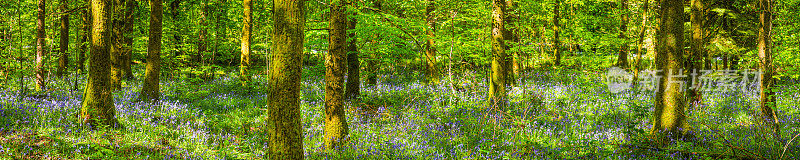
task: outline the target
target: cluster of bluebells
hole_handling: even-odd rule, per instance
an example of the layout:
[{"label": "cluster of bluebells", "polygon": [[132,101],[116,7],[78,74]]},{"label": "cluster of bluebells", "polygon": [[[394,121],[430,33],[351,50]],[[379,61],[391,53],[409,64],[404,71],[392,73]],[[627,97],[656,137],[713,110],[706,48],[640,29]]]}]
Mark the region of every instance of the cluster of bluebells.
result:
[{"label": "cluster of bluebells", "polygon": [[[468,77],[482,73],[470,71],[453,77],[455,84],[451,85],[448,76],[436,85],[425,85],[412,74],[380,75],[378,85],[362,84],[361,97],[346,104],[349,127],[348,141],[335,155],[324,150],[324,77],[304,76],[301,82],[301,106],[304,152],[309,159],[542,159],[567,158],[660,159],[691,159],[695,157],[644,149],[634,149],[622,146],[640,143],[651,127],[649,121],[653,103],[653,93],[630,90],[613,93],[608,90],[601,73],[563,72],[530,72],[517,77],[515,86],[508,86],[508,107],[501,109],[486,107],[488,83],[484,78]],[[198,83],[177,79],[162,79],[163,100],[155,103],[136,102],[139,86],[133,85],[125,86],[114,94],[116,117],[124,129],[109,132],[91,128],[76,122],[75,117],[81,105],[82,87],[85,77],[73,75],[53,82],[51,91],[40,94],[16,89],[0,90],[0,157],[33,158],[55,157],[75,159],[103,157],[130,157],[134,159],[263,159],[269,147],[266,105],[267,93],[265,89],[253,88],[242,89],[236,76],[224,76]],[[765,135],[751,116],[758,105],[758,91],[736,91],[727,92],[711,92],[704,95],[704,104],[687,108],[688,121],[697,140],[689,144],[674,142],[668,147],[705,153],[725,153],[730,150],[722,144],[736,146],[761,155],[776,155],[776,149],[763,141]],[[798,101],[794,97],[800,96],[796,85],[780,85],[777,111],[784,135],[796,135],[800,132],[792,127],[798,125]],[[799,143],[793,142],[786,146],[785,157],[799,156]],[[265,76],[255,76],[252,83],[259,85],[268,84]],[[29,87],[32,80],[24,79]],[[784,136],[783,143],[791,140]],[[795,84],[790,81],[783,84]]]}]

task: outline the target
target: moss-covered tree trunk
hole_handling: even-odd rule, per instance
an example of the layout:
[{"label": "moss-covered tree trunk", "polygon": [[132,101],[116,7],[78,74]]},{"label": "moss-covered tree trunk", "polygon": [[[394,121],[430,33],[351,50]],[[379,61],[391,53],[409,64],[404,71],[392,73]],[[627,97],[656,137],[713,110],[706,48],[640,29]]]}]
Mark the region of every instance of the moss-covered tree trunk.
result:
[{"label": "moss-covered tree trunk", "polygon": [[[705,47],[704,25],[705,25],[704,11],[705,9],[703,0],[691,0],[691,13],[690,17],[692,36],[690,50],[689,62],[686,64],[689,72],[700,72],[699,70],[703,69],[702,63],[704,55],[706,51],[704,47]],[[689,107],[692,107],[701,103],[702,97],[700,90],[700,87],[694,85],[700,85],[698,84],[694,84],[693,81],[686,81],[688,85],[687,86],[696,86],[694,88],[687,91],[687,98],[689,101]]]},{"label": "moss-covered tree trunk", "polygon": [[504,35],[506,31],[505,30],[504,22],[506,8],[504,0],[492,0],[492,25],[491,40],[492,44],[491,78],[491,82],[489,90],[491,99],[489,102],[490,106],[502,109],[505,107],[506,95],[506,90],[507,68],[506,64],[507,60],[505,41]]},{"label": "moss-covered tree trunk", "polygon": [[425,45],[426,73],[426,84],[434,85],[439,82],[439,73],[437,68],[437,64],[436,53],[437,52],[434,37],[435,39],[436,23],[436,4],[435,0],[428,0],[426,8],[426,16],[427,28],[425,29],[427,36],[428,34],[427,40]]},{"label": "moss-covered tree trunk", "polygon": [[124,75],[122,68],[122,57],[125,53],[128,47],[126,46],[125,37],[126,32],[125,27],[125,19],[125,15],[126,5],[127,1],[133,1],[131,0],[113,0],[112,19],[112,25],[111,50],[111,57],[112,66],[111,79],[111,83],[112,87],[116,90],[121,88],[121,81]]},{"label": "moss-covered tree trunk", "polygon": [[273,53],[269,73],[270,90],[268,96],[269,117],[272,123],[269,134],[270,139],[269,148],[269,159],[280,160],[293,159],[304,159],[303,140],[302,119],[300,107],[300,86],[302,71],[302,60],[306,14],[305,13],[305,1],[289,0],[273,0],[273,20],[274,20],[272,36],[272,49]]},{"label": "moss-covered tree trunk", "polygon": [[775,71],[774,69],[772,51],[773,44],[771,39],[772,37],[771,33],[773,16],[772,11],[773,0],[758,0],[759,8],[759,15],[758,51],[761,74],[760,95],[760,103],[761,119],[765,127],[769,127],[775,138],[780,138],[780,129],[778,119],[774,109],[776,105],[776,97],[774,89],[775,89],[775,80],[773,77]]},{"label": "moss-covered tree trunk", "polygon": [[686,104],[684,98],[684,88],[676,81],[685,81],[685,79],[675,76],[681,74],[684,68],[683,63],[683,27],[684,19],[682,0],[663,0],[659,2],[661,7],[659,13],[661,19],[657,37],[658,43],[657,42],[656,57],[657,69],[662,70],[658,74],[660,77],[655,100],[655,108],[652,121],[653,125],[651,132],[657,139],[660,144],[666,140],[682,137],[684,133],[689,130],[684,113],[684,109]]},{"label": "moss-covered tree trunk", "polygon": [[361,83],[360,76],[360,71],[359,52],[356,45],[357,40],[356,38],[356,34],[354,30],[356,28],[357,22],[356,17],[357,13],[353,12],[349,20],[348,29],[349,30],[347,45],[348,43],[347,52],[347,66],[348,64],[347,73],[347,82],[346,87],[345,98],[351,99],[359,96]]},{"label": "moss-covered tree trunk", "polygon": [[252,5],[252,0],[243,0],[243,7],[244,9],[242,26],[241,49],[239,70],[240,74],[240,80],[244,86],[250,79],[249,68],[251,63],[250,58],[251,52],[251,48],[250,43],[252,35],[252,13],[251,9]]},{"label": "moss-covered tree trunk", "polygon": [[61,0],[61,11],[65,13],[60,15],[61,26],[60,31],[59,55],[57,73],[56,71],[57,76],[61,77],[67,72],[69,63],[69,54],[68,50],[69,40],[69,19],[70,13],[66,12],[68,9],[68,4],[67,0]]},{"label": "moss-covered tree trunk", "polygon": [[36,48],[35,67],[36,89],[37,91],[41,91],[45,88],[46,84],[44,72],[45,68],[44,67],[44,63],[43,59],[46,54],[45,48],[45,20],[46,0],[38,0],[37,8],[36,35],[37,40],[36,41]]},{"label": "moss-covered tree trunk", "polygon": [[112,94],[113,90],[110,85],[111,59],[110,55],[111,31],[111,19],[113,6],[111,0],[92,0],[91,4],[93,24],[92,27],[91,50],[90,51],[88,81],[85,88],[84,97],[80,114],[80,121],[95,126],[102,125],[119,127],[115,118],[115,111]]},{"label": "moss-covered tree trunk", "polygon": [[560,0],[556,0],[555,4],[554,9],[553,26],[554,37],[553,38],[554,43],[553,48],[555,56],[555,65],[557,66],[561,65],[561,59],[562,55],[560,35],[561,28],[560,21]]},{"label": "moss-covered tree trunk", "polygon": [[148,102],[160,100],[160,87],[159,83],[160,71],[160,57],[161,49],[162,29],[163,5],[161,0],[150,0],[150,23],[148,43],[148,52],[146,65],[145,76],[140,94],[138,98],[141,101],[148,101]]},{"label": "moss-covered tree trunk", "polygon": [[628,0],[620,0],[620,12],[622,12],[620,19],[619,33],[618,38],[621,39],[622,44],[620,44],[620,46],[618,55],[617,66],[623,68],[627,68],[629,64],[628,59],[628,52],[629,52],[627,32],[628,28],[627,26],[629,21]]},{"label": "moss-covered tree trunk", "polygon": [[342,146],[348,133],[348,126],[344,111],[344,76],[346,64],[346,53],[347,39],[346,35],[348,22],[346,14],[347,4],[346,0],[334,0],[332,4],[330,15],[329,28],[329,46],[325,61],[326,71],[325,79],[326,83],[325,92],[325,148],[331,150]]}]

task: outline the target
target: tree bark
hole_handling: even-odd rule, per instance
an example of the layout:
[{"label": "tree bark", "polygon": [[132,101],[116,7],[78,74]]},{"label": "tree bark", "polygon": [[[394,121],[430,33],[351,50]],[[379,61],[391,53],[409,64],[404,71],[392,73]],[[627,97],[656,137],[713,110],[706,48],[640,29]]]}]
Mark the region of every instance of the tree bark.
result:
[{"label": "tree bark", "polygon": [[110,79],[111,65],[110,61],[111,25],[111,20],[113,5],[111,0],[92,0],[91,6],[93,19],[91,51],[89,62],[88,82],[86,83],[80,116],[80,121],[95,126],[101,125],[119,127],[115,116],[115,111],[112,93],[113,91],[110,85]]},{"label": "tree bark", "polygon": [[124,34],[129,34],[134,32],[134,11],[137,9],[138,3],[136,0],[127,0],[125,4],[124,25],[123,30],[124,32],[122,41],[124,44],[124,49],[120,56],[120,64],[121,76],[125,79],[129,80],[134,78],[131,67],[131,59],[133,48],[133,37],[129,35]]},{"label": "tree bark", "polygon": [[347,59],[348,68],[347,69],[347,84],[346,88],[345,97],[349,99],[357,98],[360,94],[360,71],[359,52],[356,45],[356,32],[352,30],[356,29],[357,21],[356,17],[357,13],[353,12],[349,20],[348,30],[350,31],[348,35]]},{"label": "tree bark", "polygon": [[111,79],[111,86],[116,90],[121,88],[121,81],[124,74],[122,70],[122,58],[121,58],[127,47],[125,44],[124,39],[126,31],[124,30],[125,26],[125,16],[126,4],[125,6],[126,1],[132,1],[130,0],[113,0],[113,6],[111,10],[113,12],[111,28],[112,35],[111,40],[111,51],[110,56],[112,64]]},{"label": "tree bark", "polygon": [[439,74],[438,74],[436,54],[437,51],[434,38],[436,29],[436,13],[435,15],[436,8],[436,4],[435,0],[428,0],[426,7],[426,19],[427,27],[429,27],[425,29],[427,36],[428,34],[427,40],[425,45],[426,73],[426,84],[431,85],[436,85],[439,81]]},{"label": "tree bark", "polygon": [[[374,51],[370,53],[370,57],[367,61],[367,65],[366,69],[368,70],[366,81],[367,85],[369,86],[373,86],[377,85],[378,63],[377,57],[378,58],[379,58],[377,53]],[[374,7],[378,10],[382,10],[382,0],[373,0]],[[373,39],[370,44],[376,45],[378,43],[376,39],[379,39],[378,35],[373,35]]]},{"label": "tree bark", "polygon": [[45,50],[45,18],[46,0],[38,0],[37,11],[37,26],[36,35],[37,39],[36,44],[35,70],[36,84],[36,90],[39,91],[44,90],[46,83],[44,79],[44,69],[45,71],[43,57],[47,54]]},{"label": "tree bark", "polygon": [[[91,26],[92,21],[91,16],[91,9],[86,9],[82,11],[81,12],[82,29],[84,31],[80,33],[79,37],[80,37],[79,41],[78,56],[78,70],[83,71],[85,71],[85,64],[87,52],[87,46],[89,46],[90,45],[86,42],[90,39],[91,35]],[[90,0],[86,0],[87,4],[89,4]]]},{"label": "tree bark", "polygon": [[[703,0],[691,0],[691,14],[690,18],[692,34],[691,44],[690,48],[691,54],[689,58],[689,62],[686,63],[687,67],[687,71],[694,73],[695,71],[698,72],[702,67],[702,60],[706,51],[705,50],[704,27],[705,23],[704,12],[705,9]],[[693,81],[687,81],[688,86],[694,86],[694,89],[690,89],[687,93],[687,97],[689,100],[689,108],[700,104],[702,100],[702,96],[700,90],[700,86],[695,86],[700,84],[691,83]]]},{"label": "tree bark", "polygon": [[553,39],[554,43],[553,47],[555,56],[555,63],[556,67],[561,65],[561,60],[562,54],[560,36],[561,27],[560,22],[560,0],[556,0],[555,6],[554,9],[553,25],[554,37]]},{"label": "tree bark", "polygon": [[160,87],[159,83],[160,71],[160,59],[161,49],[162,29],[163,7],[162,0],[150,0],[150,23],[148,43],[148,51],[145,76],[140,94],[138,98],[140,101],[151,102],[155,102],[160,100]]},{"label": "tree bark", "polygon": [[773,11],[772,7],[774,2],[771,0],[759,0],[759,19],[758,50],[760,68],[763,73],[760,76],[762,81],[760,85],[760,104],[761,118],[765,127],[770,127],[772,133],[780,142],[780,129],[777,115],[774,110],[777,102],[775,92],[773,89],[775,88],[774,69],[772,51],[773,44],[771,39],[772,23],[773,17],[772,13]]},{"label": "tree bark", "polygon": [[506,51],[511,52],[510,56],[506,58],[506,71],[510,72],[507,76],[507,82],[511,85],[515,85],[517,76],[519,71],[519,63],[517,60],[519,56],[518,52],[511,49],[513,46],[511,45],[519,45],[519,38],[518,34],[517,29],[513,24],[517,21],[517,16],[513,14],[516,7],[514,4],[514,0],[505,0],[506,6],[506,13],[504,21],[505,29],[504,36],[506,44]]},{"label": "tree bark", "polygon": [[618,38],[622,40],[622,44],[620,45],[620,49],[618,55],[617,67],[626,68],[628,67],[628,54],[629,50],[628,45],[628,38],[626,34],[628,29],[627,25],[629,21],[628,1],[626,0],[620,0],[620,10],[622,14],[620,18],[621,21],[619,29],[619,33]]},{"label": "tree bark", "polygon": [[273,10],[274,30],[272,33],[272,49],[273,53],[270,65],[269,76],[270,88],[268,96],[269,117],[272,123],[270,129],[269,135],[270,143],[269,151],[270,159],[280,160],[289,159],[304,159],[303,141],[302,118],[300,108],[300,83],[302,75],[302,60],[306,14],[305,11],[305,1],[287,0],[273,0]]},{"label": "tree bark", "polygon": [[57,74],[60,78],[67,72],[69,63],[69,54],[68,50],[69,40],[69,19],[70,13],[66,12],[68,9],[68,4],[67,0],[61,0],[61,11],[65,13],[60,15],[61,24],[60,33],[59,56]]},{"label": "tree bark", "polygon": [[241,45],[240,64],[239,68],[240,74],[240,80],[242,83],[242,85],[246,85],[246,84],[250,79],[249,68],[251,64],[250,56],[251,54],[251,48],[250,44],[252,31],[252,13],[251,9],[252,5],[252,0],[243,0],[243,9],[244,7],[242,30]]},{"label": "tree bark", "polygon": [[657,69],[662,70],[658,74],[660,78],[655,100],[655,108],[653,116],[653,126],[650,134],[656,135],[658,144],[665,144],[667,138],[670,140],[678,138],[682,136],[689,130],[684,113],[685,104],[683,86],[675,82],[686,80],[675,76],[683,73],[683,53],[683,22],[683,4],[681,0],[663,0],[659,2],[661,7],[659,13],[661,17],[660,28],[658,31],[658,38],[656,59]]},{"label": "tree bark", "polygon": [[332,2],[331,7],[329,27],[329,46],[325,61],[326,71],[325,79],[326,83],[325,92],[325,149],[330,150],[340,147],[344,144],[348,134],[348,126],[344,112],[344,75],[346,64],[346,45],[347,17],[345,13],[347,8],[345,0],[337,0]]},{"label": "tree bark", "polygon": [[492,11],[492,57],[491,68],[492,66],[491,84],[489,90],[491,99],[489,102],[491,106],[496,107],[502,110],[505,106],[506,96],[506,87],[507,69],[506,65],[507,59],[504,33],[506,33],[504,23],[506,7],[504,0],[493,0]]}]

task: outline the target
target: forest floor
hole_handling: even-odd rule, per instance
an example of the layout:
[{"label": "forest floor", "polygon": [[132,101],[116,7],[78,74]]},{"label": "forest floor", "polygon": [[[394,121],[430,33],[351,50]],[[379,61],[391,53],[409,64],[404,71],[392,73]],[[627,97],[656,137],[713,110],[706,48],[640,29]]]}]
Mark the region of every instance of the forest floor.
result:
[{"label": "forest floor", "polygon": [[[456,79],[455,93],[445,79],[437,86],[424,86],[414,73],[387,75],[380,76],[378,86],[363,86],[360,99],[346,104],[350,131],[348,141],[340,153],[332,154],[323,150],[324,100],[324,82],[323,77],[305,74],[302,81],[301,101],[305,154],[308,159],[703,159],[707,158],[754,159],[772,159],[800,157],[800,140],[794,139],[799,134],[800,116],[800,85],[793,81],[781,82],[777,100],[782,136],[779,143],[765,133],[752,116],[757,112],[758,92],[717,92],[704,94],[703,105],[688,108],[686,113],[695,139],[674,142],[662,147],[647,145],[653,105],[653,91],[626,91],[611,94],[603,79],[605,73],[573,71],[529,72],[517,80],[517,85],[509,90],[510,105],[503,109],[486,108],[487,83],[480,72],[461,73]],[[0,159],[262,159],[268,147],[266,92],[266,77],[256,76],[250,86],[242,87],[235,76],[223,76],[209,81],[194,81],[183,78],[161,80],[163,101],[153,104],[131,102],[138,96],[139,80],[126,81],[121,90],[115,93],[116,116],[124,129],[89,129],[77,123],[75,118],[81,103],[82,89],[85,78],[72,76],[50,81],[51,90],[45,93],[20,94],[17,90],[4,89],[0,94]]]}]

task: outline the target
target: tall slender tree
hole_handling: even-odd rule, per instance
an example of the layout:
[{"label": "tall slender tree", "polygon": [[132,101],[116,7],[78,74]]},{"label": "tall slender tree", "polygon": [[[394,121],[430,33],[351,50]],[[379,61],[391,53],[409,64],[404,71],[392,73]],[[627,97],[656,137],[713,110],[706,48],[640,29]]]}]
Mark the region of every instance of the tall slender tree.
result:
[{"label": "tall slender tree", "polygon": [[[694,73],[703,68],[702,63],[705,52],[705,41],[704,30],[705,20],[704,15],[705,13],[704,0],[692,0],[690,6],[691,4],[691,12],[690,19],[692,35],[690,46],[690,55],[688,59],[690,61],[686,64],[687,66],[687,71]],[[688,86],[694,86],[693,89],[688,90],[687,95],[689,102],[689,107],[694,107],[692,106],[697,105],[702,101],[702,96],[700,90],[699,84],[693,83],[693,81],[687,81]]]},{"label": "tall slender tree", "polygon": [[554,43],[553,47],[555,56],[555,65],[557,66],[561,65],[561,61],[562,55],[560,35],[561,29],[560,17],[561,13],[560,12],[561,0],[555,0],[554,12],[553,23],[553,29],[554,35],[553,39]]},{"label": "tall slender tree", "polygon": [[61,0],[61,11],[64,12],[60,15],[61,25],[60,32],[59,55],[57,72],[56,72],[59,77],[63,76],[67,72],[67,68],[69,64],[69,54],[68,50],[69,40],[69,17],[71,13],[67,12],[68,8],[68,4],[67,0]]},{"label": "tall slender tree", "polygon": [[239,65],[240,76],[240,80],[243,85],[250,80],[249,69],[251,63],[250,59],[251,49],[250,43],[252,34],[252,13],[251,9],[252,5],[252,0],[243,0],[243,6],[244,10],[243,17],[243,24],[241,42],[240,67]]},{"label": "tall slender tree", "polygon": [[124,23],[123,32],[124,32],[122,40],[124,48],[123,52],[121,52],[120,59],[120,68],[121,76],[125,79],[129,80],[133,78],[133,75],[131,67],[131,59],[133,48],[133,37],[126,34],[130,34],[134,32],[134,11],[137,9],[138,3],[136,0],[126,0],[125,4]]},{"label": "tall slender tree", "polygon": [[683,46],[683,25],[684,21],[683,16],[683,4],[681,0],[661,0],[659,13],[661,21],[657,36],[658,44],[657,42],[656,57],[657,69],[662,71],[658,73],[660,78],[654,104],[655,108],[653,116],[653,125],[651,133],[657,137],[660,144],[667,138],[672,139],[681,137],[689,129],[685,118],[684,109],[686,104],[684,98],[684,92],[682,84],[674,83],[677,81],[684,81],[678,75],[684,71],[683,60],[684,53]]},{"label": "tall slender tree", "polygon": [[156,101],[160,100],[160,87],[159,83],[160,71],[160,59],[161,49],[162,29],[163,7],[162,0],[150,0],[150,23],[148,43],[148,51],[145,76],[140,94],[138,98],[141,101]]},{"label": "tall slender tree", "polygon": [[628,66],[628,52],[629,52],[627,31],[628,29],[627,24],[628,26],[629,21],[628,0],[620,0],[620,13],[621,11],[620,20],[619,33],[618,38],[621,39],[622,44],[620,44],[619,52],[618,55],[617,66],[623,68],[627,68]]},{"label": "tall slender tree", "polygon": [[[86,9],[81,11],[82,32],[80,32],[78,45],[79,43],[78,52],[78,70],[83,71],[85,71],[85,63],[87,52],[87,48],[90,44],[86,41],[90,41],[91,33],[91,22],[92,24],[91,15],[91,9]],[[86,4],[91,4],[90,1],[92,0],[85,0]]]},{"label": "tall slender tree", "polygon": [[270,159],[280,160],[289,159],[304,159],[303,146],[303,132],[302,128],[299,95],[300,97],[300,83],[302,75],[302,59],[306,16],[305,9],[305,1],[299,0],[273,0],[273,18],[272,49],[273,53],[270,65],[269,75],[270,89],[268,95],[268,113],[272,123],[270,129],[269,135],[270,139],[269,153]]},{"label": "tall slender tree", "polygon": [[507,75],[508,76],[507,81],[510,85],[515,85],[515,80],[519,72],[520,67],[518,62],[519,56],[519,52],[511,49],[514,45],[518,45],[519,39],[518,31],[516,26],[514,25],[518,19],[517,14],[515,14],[516,7],[515,2],[517,0],[505,0],[506,6],[506,16],[504,20],[505,30],[504,35],[506,46],[506,52],[510,52],[510,53],[506,59],[506,71],[509,72]]},{"label": "tall slender tree", "polygon": [[122,58],[121,58],[127,47],[125,46],[124,37],[126,33],[124,29],[125,25],[125,16],[126,1],[132,1],[130,0],[113,0],[111,7],[112,15],[114,15],[111,20],[112,24],[111,33],[111,60],[112,64],[111,79],[111,86],[115,89],[121,88],[121,81],[124,74],[122,70]]},{"label": "tall slender tree", "polygon": [[329,46],[325,61],[326,71],[325,79],[326,83],[325,92],[325,147],[329,150],[339,147],[343,144],[348,132],[348,126],[344,112],[344,75],[346,64],[346,51],[347,39],[346,34],[348,22],[346,14],[347,4],[346,0],[334,0],[331,4],[331,8],[329,26]]},{"label": "tall slender tree", "polygon": [[760,68],[762,73],[760,76],[761,80],[760,89],[760,107],[761,115],[764,126],[769,127],[776,138],[780,139],[780,130],[778,118],[774,110],[776,103],[776,95],[774,90],[775,86],[775,80],[773,77],[775,71],[773,63],[772,47],[773,47],[771,30],[772,32],[773,8],[774,1],[770,0],[758,0],[759,8],[758,43],[758,52]]},{"label": "tall slender tree", "polygon": [[89,66],[88,81],[85,88],[80,116],[80,121],[95,126],[101,125],[106,126],[112,126],[119,127],[116,119],[112,93],[113,90],[110,85],[110,74],[111,70],[110,55],[111,31],[112,0],[92,0],[91,6],[93,19],[91,45],[91,52],[89,62]]},{"label": "tall slender tree", "polygon": [[[351,99],[360,96],[360,88],[361,82],[360,77],[360,73],[359,52],[357,48],[356,42],[357,42],[355,29],[357,24],[357,12],[352,12],[349,19],[348,30],[349,30],[347,40],[347,66],[348,64],[347,73],[347,81],[345,94],[345,98]],[[355,2],[350,4],[356,4]]]},{"label": "tall slender tree", "polygon": [[491,77],[491,82],[489,90],[491,99],[488,105],[502,109],[505,107],[506,95],[506,88],[507,70],[506,64],[507,60],[505,41],[504,35],[506,31],[504,26],[505,18],[506,5],[504,0],[492,0],[492,30],[491,34],[492,48],[492,59],[491,66],[492,70]]},{"label": "tall slender tree", "polygon": [[427,27],[425,30],[428,37],[425,45],[426,73],[426,84],[436,84],[439,80],[439,76],[437,66],[436,51],[437,53],[434,37],[435,39],[436,25],[436,4],[435,0],[427,0],[426,11],[426,17]]},{"label": "tall slender tree", "polygon": [[45,71],[43,58],[47,54],[45,50],[45,20],[46,0],[38,0],[37,11],[37,20],[36,25],[37,23],[36,36],[37,40],[36,41],[35,73],[36,81],[36,90],[40,91],[44,89],[46,85],[44,69]]},{"label": "tall slender tree", "polygon": [[[377,59],[379,58],[377,53],[378,52],[374,50],[370,52],[369,57],[366,61],[367,62],[367,66],[366,68],[367,72],[366,79],[366,84],[370,86],[374,86],[377,85],[377,75],[379,64],[378,66],[378,61]],[[375,9],[379,11],[383,9],[382,0],[372,0]],[[374,45],[378,43],[377,38],[378,40],[378,34],[374,34],[371,43]]]}]

